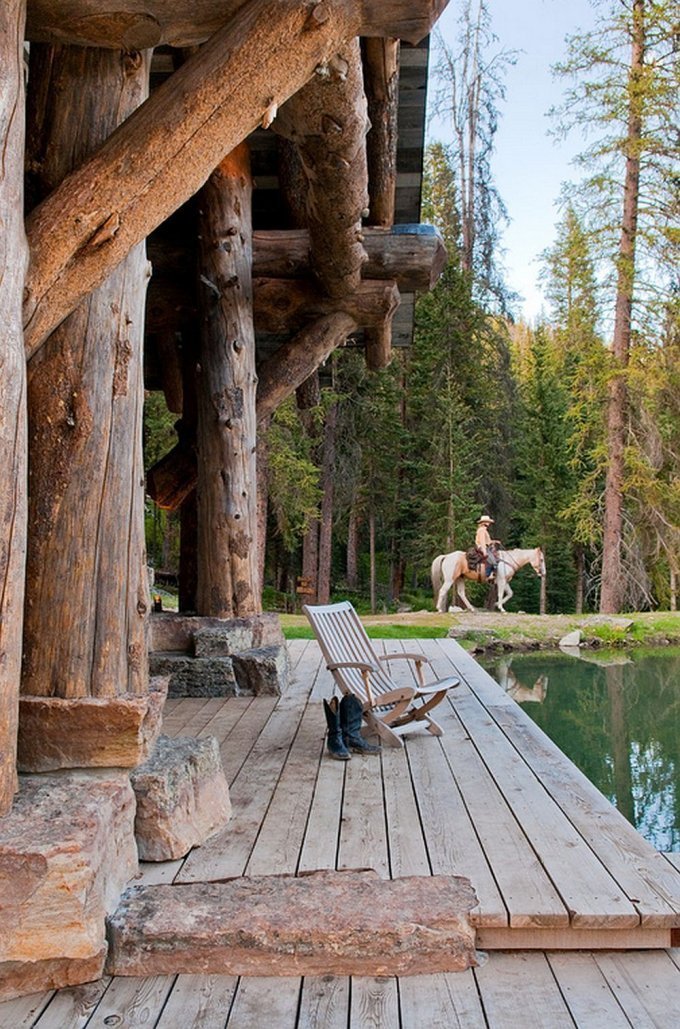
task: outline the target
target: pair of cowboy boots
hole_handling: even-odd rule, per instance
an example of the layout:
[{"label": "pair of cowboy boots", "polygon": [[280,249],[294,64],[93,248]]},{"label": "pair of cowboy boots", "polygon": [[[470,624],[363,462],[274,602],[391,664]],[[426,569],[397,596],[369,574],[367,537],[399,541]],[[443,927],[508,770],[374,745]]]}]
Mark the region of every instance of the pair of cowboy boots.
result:
[{"label": "pair of cowboy boots", "polygon": [[360,702],[353,694],[345,695],[339,703],[337,697],[333,697],[330,702],[323,701],[328,728],[327,747],[331,756],[338,760],[349,760],[351,756],[350,750],[359,753],[379,753],[380,747],[368,742],[361,736],[362,714],[362,707]]}]

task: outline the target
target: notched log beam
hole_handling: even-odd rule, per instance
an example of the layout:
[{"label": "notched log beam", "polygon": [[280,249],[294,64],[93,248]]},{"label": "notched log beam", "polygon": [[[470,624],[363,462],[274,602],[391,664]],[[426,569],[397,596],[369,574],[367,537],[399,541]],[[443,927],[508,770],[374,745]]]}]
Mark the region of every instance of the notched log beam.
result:
[{"label": "notched log beam", "polygon": [[[110,5],[113,10],[102,11],[102,0],[28,0],[27,38],[32,41],[64,43],[120,49],[142,49],[163,44],[184,47],[200,44],[229,21],[244,4],[244,0],[117,0]],[[346,6],[353,8],[357,21],[356,33],[365,36],[391,36],[417,43],[428,33],[449,0],[347,0]],[[326,19],[330,0],[309,0],[311,21]]]},{"label": "notched log beam", "polygon": [[[391,230],[383,228],[363,228],[363,240],[368,259],[362,268],[363,279],[393,280],[402,293],[430,291],[439,279],[447,260],[447,254],[441,235],[430,225],[401,225]],[[256,231],[253,235],[253,275],[258,278],[304,279],[310,277],[310,240],[308,231],[295,229],[280,231]]]}]

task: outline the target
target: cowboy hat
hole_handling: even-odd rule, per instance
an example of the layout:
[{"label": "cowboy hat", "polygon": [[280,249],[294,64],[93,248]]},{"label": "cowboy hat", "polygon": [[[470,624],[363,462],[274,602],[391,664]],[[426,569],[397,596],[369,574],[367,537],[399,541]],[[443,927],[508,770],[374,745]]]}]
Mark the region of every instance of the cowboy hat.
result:
[{"label": "cowboy hat", "polygon": [[488,524],[494,524],[494,520],[489,516],[485,514],[480,517],[477,524],[485,523]]}]

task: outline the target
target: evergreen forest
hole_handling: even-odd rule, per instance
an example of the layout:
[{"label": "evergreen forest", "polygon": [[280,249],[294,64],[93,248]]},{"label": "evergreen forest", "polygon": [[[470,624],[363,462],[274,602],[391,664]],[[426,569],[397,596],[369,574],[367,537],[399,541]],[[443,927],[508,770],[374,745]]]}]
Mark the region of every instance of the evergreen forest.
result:
[{"label": "evergreen forest", "polygon": [[[547,308],[532,325],[516,316],[516,299],[504,284],[502,261],[503,202],[493,179],[493,147],[504,99],[504,71],[516,58],[494,37],[486,0],[464,0],[455,40],[432,40],[430,98],[444,132],[426,147],[421,221],[437,226],[450,256],[437,287],[417,300],[413,345],[397,351],[387,370],[367,372],[361,347],[350,339],[274,416],[261,449],[268,490],[265,605],[291,610],[304,599],[352,598],[361,611],[433,607],[429,568],[436,555],[471,546],[480,514],[494,518],[493,534],[508,547],[543,547],[547,569],[544,587],[528,572],[514,579],[511,609],[548,612],[675,609],[680,559],[680,339],[678,106],[680,70],[677,9],[665,0],[598,0],[598,30],[566,39],[564,60],[554,71],[564,79],[564,105],[551,114],[555,134],[586,131],[577,169],[567,168],[554,239],[540,260]],[[158,569],[177,570],[179,520],[150,506],[146,533],[152,562]],[[147,467],[174,443],[174,432],[159,395],[147,402]],[[470,583],[472,603],[484,605],[487,590]]]}]

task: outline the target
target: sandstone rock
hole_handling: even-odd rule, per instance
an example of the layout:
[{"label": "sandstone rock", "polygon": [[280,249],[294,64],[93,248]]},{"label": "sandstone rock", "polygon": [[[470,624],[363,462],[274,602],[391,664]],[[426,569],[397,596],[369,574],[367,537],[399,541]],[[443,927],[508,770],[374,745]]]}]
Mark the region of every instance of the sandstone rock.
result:
[{"label": "sandstone rock", "polygon": [[197,630],[194,634],[194,652],[196,657],[229,656],[253,647],[253,627],[243,624],[243,620],[235,620],[222,627],[208,627]]},{"label": "sandstone rock", "polygon": [[177,614],[172,612],[153,613],[151,620],[151,651],[193,653],[197,633],[207,630],[214,630],[219,633],[244,633],[245,649],[283,643],[283,636],[278,615],[269,611],[244,619],[224,619]]},{"label": "sandstone rock", "polygon": [[233,656],[233,665],[240,692],[247,694],[259,695],[264,694],[277,695],[283,692],[288,684],[290,673],[287,648],[283,645],[258,648]]},{"label": "sandstone rock", "polygon": [[181,857],[227,824],[231,814],[229,792],[221,761],[218,743],[214,737],[194,738],[160,736],[151,757],[130,775],[137,801],[135,829],[140,860],[165,861]]},{"label": "sandstone rock", "polygon": [[475,935],[468,916],[478,901],[468,880],[457,876],[410,877],[386,881],[367,871],[329,871],[301,877],[283,876],[242,878],[224,882],[130,887],[108,925],[110,947],[106,970],[115,975],[145,976],[172,973],[217,973],[235,975],[404,975],[462,970],[475,964]]},{"label": "sandstone rock", "polygon": [[135,807],[134,795],[126,773],[71,772],[49,775],[20,777],[20,788],[11,813],[0,821],[0,1000],[39,990],[84,982],[101,975],[106,950],[105,916],[116,908],[121,892],[139,868],[133,830]]},{"label": "sandstone rock", "polygon": [[149,693],[143,697],[130,694],[106,698],[95,697],[69,698],[21,696],[20,703],[17,765],[21,772],[41,772],[72,768],[111,767],[133,767],[146,759],[160,731],[167,684],[161,681],[155,681]]},{"label": "sandstone rock", "polygon": [[151,675],[168,676],[168,697],[217,697],[238,695],[240,691],[234,672],[232,658],[228,657],[198,658],[178,653],[152,653],[149,657]]}]

